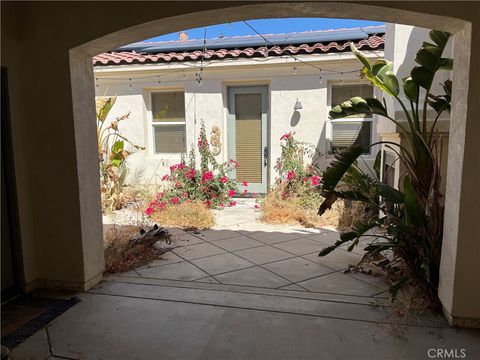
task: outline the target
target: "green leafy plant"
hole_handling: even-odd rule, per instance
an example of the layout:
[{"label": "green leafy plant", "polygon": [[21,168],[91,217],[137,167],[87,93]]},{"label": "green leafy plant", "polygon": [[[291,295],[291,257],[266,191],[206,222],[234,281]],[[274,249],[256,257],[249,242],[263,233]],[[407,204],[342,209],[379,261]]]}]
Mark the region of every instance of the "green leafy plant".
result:
[{"label": "green leafy plant", "polygon": [[102,210],[105,212],[119,209],[125,204],[125,197],[122,191],[125,183],[125,178],[127,173],[126,160],[131,153],[125,149],[126,143],[130,144],[134,149],[143,150],[146,148],[135,144],[119,132],[119,123],[128,119],[131,113],[118,117],[112,121],[108,122],[107,118],[116,101],[116,97],[101,97],[96,100],[96,112],[98,148],[100,171],[100,175],[102,203]]},{"label": "green leafy plant", "polygon": [[[359,243],[361,237],[372,236],[374,240],[364,249],[370,256],[384,252],[387,256],[378,264],[397,277],[391,288],[391,294],[394,299],[399,288],[406,283],[413,283],[421,287],[430,299],[437,300],[444,206],[440,186],[441,177],[436,134],[437,122],[442,112],[450,110],[451,81],[447,80],[443,85],[443,94],[433,95],[431,91],[436,73],[441,70],[452,70],[453,60],[441,57],[451,34],[434,30],[430,32],[431,42],[424,42],[414,58],[419,65],[411,70],[410,76],[400,82],[392,70],[392,63],[381,59],[373,64],[351,44],[351,50],[363,65],[361,72],[371,83],[393,99],[403,110],[405,122],[390,116],[385,103],[375,98],[355,97],[336,106],[329,113],[331,120],[358,114],[376,114],[389,120],[395,124],[404,142],[400,144],[383,140],[370,146],[382,144],[398,156],[398,160],[405,169],[400,191],[377,180],[371,180],[367,185],[356,162],[366,149],[358,145],[354,145],[337,155],[329,168],[324,172],[321,182],[321,193],[325,198],[319,209],[320,216],[339,198],[363,202],[376,207],[382,216],[358,223],[352,231],[342,234],[336,244],[322,250],[318,256],[324,256],[345,243],[351,242],[350,250]],[[374,235],[371,230],[380,228],[382,235]],[[436,114],[432,120],[428,115],[430,109]]]}]

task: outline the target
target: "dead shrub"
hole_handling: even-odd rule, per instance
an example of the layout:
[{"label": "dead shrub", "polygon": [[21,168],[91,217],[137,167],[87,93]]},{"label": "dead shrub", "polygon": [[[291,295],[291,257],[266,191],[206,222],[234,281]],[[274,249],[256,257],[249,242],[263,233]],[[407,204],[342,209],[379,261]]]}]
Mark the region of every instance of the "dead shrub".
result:
[{"label": "dead shrub", "polygon": [[320,195],[310,193],[304,196],[295,196],[284,198],[281,197],[278,192],[272,191],[261,201],[261,206],[262,212],[260,218],[262,222],[273,224],[295,224],[299,223],[306,227],[332,227],[338,230],[343,231],[351,229],[356,221],[363,221],[371,215],[370,210],[363,204],[359,202],[352,202],[341,200],[335,202],[331,209],[325,212],[322,216],[318,216],[317,211],[323,199]]},{"label": "dead shrub", "polygon": [[155,259],[159,259],[169,248],[157,249],[152,246],[154,242],[159,241],[170,242],[170,234],[160,232],[161,236],[157,235],[155,239],[149,238],[142,239],[141,236],[143,229],[142,227],[133,225],[122,225],[120,226],[114,226],[108,229],[104,233],[104,250],[106,273],[124,272],[146,264]]},{"label": "dead shrub", "polygon": [[151,216],[155,222],[162,224],[162,226],[171,226],[180,227],[191,230],[196,229],[205,229],[213,227],[216,224],[212,210],[206,207],[204,203],[200,201],[192,201],[190,202],[185,202],[181,204],[166,206],[162,211],[157,211]]}]

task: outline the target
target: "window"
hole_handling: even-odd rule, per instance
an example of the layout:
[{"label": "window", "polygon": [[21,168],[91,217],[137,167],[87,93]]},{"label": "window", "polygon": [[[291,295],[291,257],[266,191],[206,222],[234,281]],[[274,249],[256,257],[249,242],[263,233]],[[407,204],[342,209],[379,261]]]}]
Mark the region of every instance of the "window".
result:
[{"label": "window", "polygon": [[171,153],[186,153],[186,141],[185,136],[186,132],[185,111],[185,97],[183,92],[176,92],[151,93],[152,113],[152,120],[153,136],[154,152],[158,154]]},{"label": "window", "polygon": [[[361,145],[366,147],[371,144],[372,132],[372,116],[362,114],[358,115],[353,115],[342,119],[330,120],[330,153],[336,153],[352,145]],[[333,85],[331,88],[331,108],[356,96],[364,98],[373,97],[373,86],[362,84],[354,85]],[[368,155],[371,152],[367,151]]]}]

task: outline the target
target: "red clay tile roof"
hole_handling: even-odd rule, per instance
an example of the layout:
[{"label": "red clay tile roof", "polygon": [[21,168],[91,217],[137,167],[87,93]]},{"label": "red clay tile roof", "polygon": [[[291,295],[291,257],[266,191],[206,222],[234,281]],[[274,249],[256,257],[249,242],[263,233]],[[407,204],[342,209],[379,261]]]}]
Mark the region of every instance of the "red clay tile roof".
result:
[{"label": "red clay tile roof", "polygon": [[[147,54],[137,53],[133,51],[109,52],[100,54],[93,57],[93,66],[110,65],[144,64],[145,63],[162,63],[200,60],[203,56],[204,60],[245,57],[247,58],[265,56],[267,50],[269,56],[294,55],[299,54],[326,53],[336,51],[345,51],[349,46],[349,42],[331,42],[327,44],[317,43],[312,45],[306,44],[268,47],[263,46],[254,48],[250,47],[243,49],[229,49],[207,50],[205,53],[201,50],[178,52]],[[353,42],[358,49],[374,49],[383,48],[385,41],[385,36],[377,36],[375,35],[368,38]]]}]

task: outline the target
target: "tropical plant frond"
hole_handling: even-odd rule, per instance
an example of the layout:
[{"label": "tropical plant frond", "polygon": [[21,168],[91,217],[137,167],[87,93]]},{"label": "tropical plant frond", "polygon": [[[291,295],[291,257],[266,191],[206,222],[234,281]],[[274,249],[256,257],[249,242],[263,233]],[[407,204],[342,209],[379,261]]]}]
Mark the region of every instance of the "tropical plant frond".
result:
[{"label": "tropical plant frond", "polygon": [[342,103],[332,108],[329,113],[329,117],[332,119],[337,119],[342,118],[353,115],[368,114],[366,115],[374,114],[384,116],[388,116],[387,110],[384,106],[378,99],[374,98],[368,98],[364,99],[360,97],[354,97],[349,100]]},{"label": "tropical plant frond", "polygon": [[116,101],[116,97],[101,97],[103,98],[98,98],[96,101],[96,106],[97,118],[100,122],[104,122],[110,112]]},{"label": "tropical plant frond", "polygon": [[[326,198],[319,210],[320,214],[330,207],[337,198],[341,198],[365,203],[381,210],[382,217],[342,235],[335,244],[322,249],[319,256],[323,256],[333,251],[346,242],[351,242],[348,249],[353,249],[359,242],[360,236],[373,236],[387,240],[373,242],[364,249],[370,256],[386,252],[392,255],[380,265],[401,276],[389,290],[393,299],[401,287],[411,282],[419,286],[433,302],[437,297],[442,236],[444,206],[440,188],[441,178],[439,156],[435,138],[437,121],[444,111],[450,111],[452,90],[452,82],[448,80],[442,84],[443,94],[431,94],[430,91],[437,72],[443,70],[452,70],[453,60],[442,56],[451,34],[444,32],[431,30],[429,41],[423,43],[414,60],[419,64],[411,70],[410,75],[401,81],[403,91],[410,105],[408,110],[400,97],[398,80],[392,70],[392,64],[385,60],[379,60],[373,64],[352,45],[352,51],[362,64],[362,74],[385,93],[395,98],[396,103],[401,106],[407,123],[388,116],[386,105],[375,99],[365,99],[355,97],[332,108],[329,114],[332,120],[360,114],[374,114],[387,118],[395,124],[406,141],[406,145],[388,141],[380,141],[369,146],[381,145],[395,153],[402,167],[401,179],[403,184],[397,189],[376,180],[365,181],[364,174],[358,169],[357,160],[365,151],[354,146],[339,154],[326,171],[321,182],[321,194]],[[372,224],[382,230],[382,235],[367,235],[362,231]],[[427,132],[428,107],[436,111],[436,115],[431,126]],[[379,156],[373,168],[379,176]],[[420,111],[419,104],[421,94],[423,105]]]},{"label": "tropical plant frond", "polygon": [[417,52],[415,60],[420,66],[414,67],[411,72],[411,77],[417,84],[428,92],[429,92],[435,75],[438,70],[445,69],[451,69],[453,65],[453,60],[451,59],[441,58],[449,38],[450,34],[446,32],[432,30],[429,34],[434,43],[424,42],[418,52]]},{"label": "tropical plant frond", "polygon": [[397,97],[399,93],[399,83],[397,78],[392,71],[393,64],[388,61],[383,59],[379,60],[373,65],[371,65],[368,59],[357,49],[353,43],[351,42],[350,47],[354,55],[361,61],[364,66],[362,70],[363,75],[372,82],[372,84],[379,88],[388,94],[394,97]]},{"label": "tropical plant frond", "polygon": [[333,191],[347,171],[357,160],[365,151],[364,147],[360,145],[353,145],[335,156],[335,160],[326,170],[323,174],[321,182],[323,191]]}]

